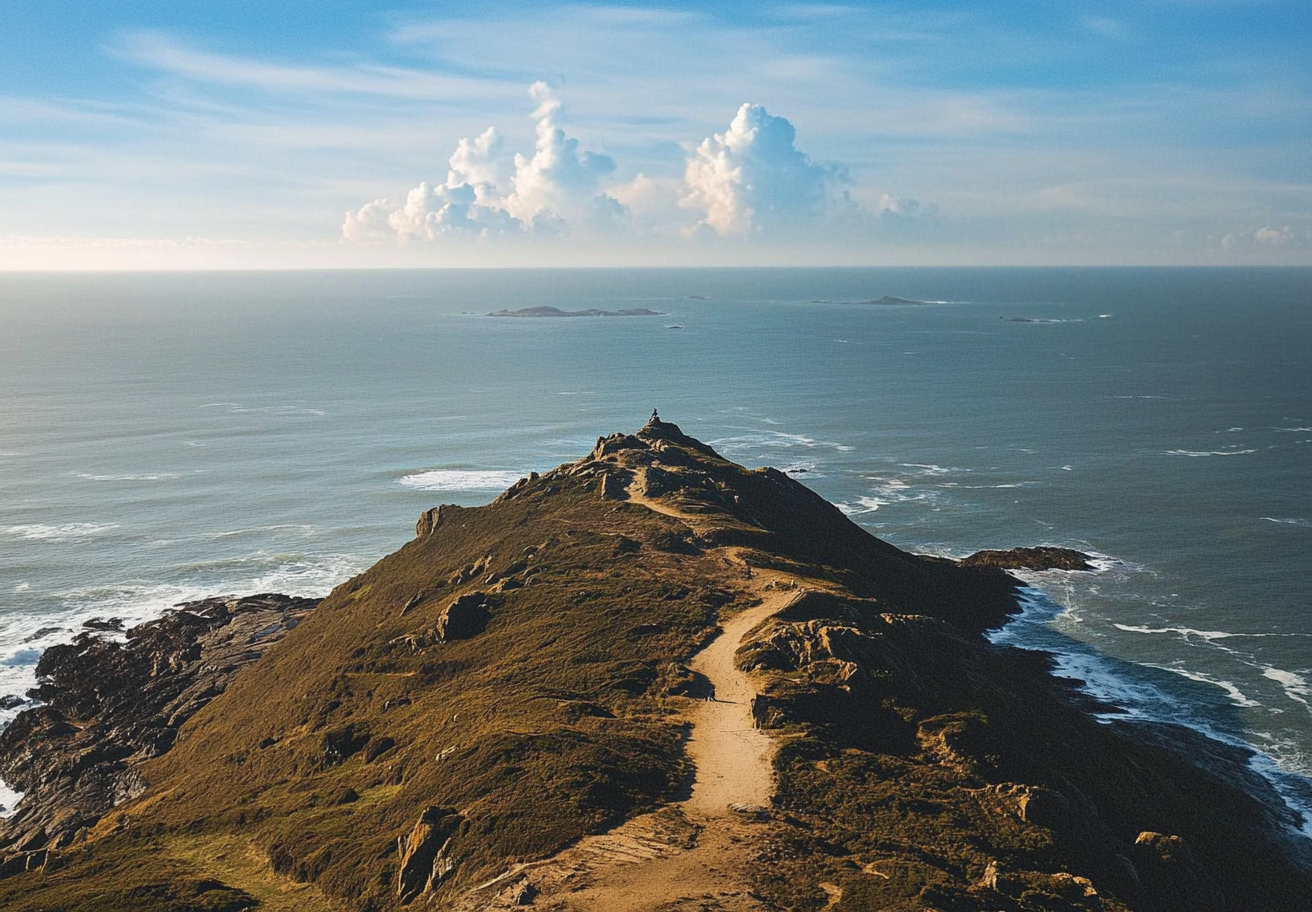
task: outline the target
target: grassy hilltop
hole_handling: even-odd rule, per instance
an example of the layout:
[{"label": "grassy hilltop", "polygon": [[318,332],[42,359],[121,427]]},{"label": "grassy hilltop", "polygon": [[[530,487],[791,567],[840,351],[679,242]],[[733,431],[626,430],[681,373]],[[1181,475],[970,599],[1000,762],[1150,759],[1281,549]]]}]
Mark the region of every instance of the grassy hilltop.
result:
[{"label": "grassy hilltop", "polygon": [[[276,642],[203,696],[162,746],[139,755],[113,755],[114,727],[69,760],[65,773],[95,754],[133,787],[65,813],[53,810],[24,832],[2,831],[0,907],[7,910],[366,910],[530,907],[586,909],[583,868],[560,861],[597,837],[642,824],[654,860],[632,862],[631,871],[715,844],[715,828],[728,828],[719,868],[741,882],[714,895],[631,896],[624,908],[855,910],[1134,910],[1144,912],[1301,909],[1312,892],[1310,869],[1238,753],[1175,730],[1094,723],[1040,654],[990,647],[980,634],[1014,610],[1014,580],[999,569],[907,554],[872,537],[782,472],[737,467],[668,423],[654,421],[637,434],[605,437],[585,459],[524,480],[484,508],[441,507],[423,515],[415,539],[333,592]],[[728,620],[754,608],[769,616],[744,634],[735,661],[757,693],[750,711],[773,745],[774,796],[767,806],[737,809],[742,825],[700,815],[686,801],[700,774],[689,751],[711,680],[689,666]],[[93,700],[52,709],[29,729],[56,745],[94,727],[103,704]],[[151,676],[182,666],[155,662]]]}]

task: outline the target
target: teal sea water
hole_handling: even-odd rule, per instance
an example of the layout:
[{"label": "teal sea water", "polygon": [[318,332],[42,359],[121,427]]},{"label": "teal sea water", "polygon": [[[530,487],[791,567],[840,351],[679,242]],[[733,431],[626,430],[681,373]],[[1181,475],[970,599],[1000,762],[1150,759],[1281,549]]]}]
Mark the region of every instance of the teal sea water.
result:
[{"label": "teal sea water", "polygon": [[[319,595],[407,541],[418,513],[440,502],[483,504],[523,474],[581,457],[600,434],[638,429],[653,408],[740,463],[785,468],[874,533],[904,548],[958,557],[980,548],[1053,543],[1098,554],[1097,574],[1034,574],[1031,608],[995,638],[1056,651],[1060,670],[1135,715],[1180,721],[1262,750],[1258,763],[1298,806],[1312,807],[1312,440],[1312,270],[1081,270],[789,269],[0,276],[0,694],[23,695],[43,647],[69,639],[93,616],[137,622],[187,598],[266,591]],[[648,307],[660,317],[494,320],[486,312],[540,305],[566,309]],[[889,306],[859,304],[886,294],[938,304]]]}]

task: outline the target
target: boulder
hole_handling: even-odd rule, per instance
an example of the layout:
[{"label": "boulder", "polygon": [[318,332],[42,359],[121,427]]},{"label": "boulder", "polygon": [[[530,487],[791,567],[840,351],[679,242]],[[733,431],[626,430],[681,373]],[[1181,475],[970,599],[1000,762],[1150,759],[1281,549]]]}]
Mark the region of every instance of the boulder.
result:
[{"label": "boulder", "polygon": [[487,625],[489,602],[486,594],[482,592],[475,592],[462,595],[453,600],[441,614],[434,629],[436,642],[442,642],[470,638],[481,632]]},{"label": "boulder", "polygon": [[440,505],[421,514],[416,525],[416,537],[422,538],[431,534],[442,525],[453,505]]}]

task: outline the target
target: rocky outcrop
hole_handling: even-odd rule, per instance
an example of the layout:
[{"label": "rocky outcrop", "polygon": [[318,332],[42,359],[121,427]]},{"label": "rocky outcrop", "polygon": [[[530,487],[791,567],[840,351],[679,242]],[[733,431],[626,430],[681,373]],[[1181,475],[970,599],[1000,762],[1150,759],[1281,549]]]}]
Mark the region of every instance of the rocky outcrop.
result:
[{"label": "rocky outcrop", "polygon": [[70,844],[113,807],[139,794],[145,786],[138,773],[140,764],[169,750],[185,720],[222,693],[239,670],[255,661],[314,609],[318,601],[275,594],[184,603],[162,617],[131,629],[123,642],[83,632],[71,644],[50,647],[37,666],[38,686],[29,694],[42,704],[23,712],[0,735],[0,778],[25,794],[13,817],[0,822],[0,839],[12,848],[27,852]]},{"label": "rocky outcrop", "polygon": [[1132,857],[1139,876],[1146,889],[1156,900],[1157,912],[1225,912],[1227,906],[1224,895],[1207,871],[1195,858],[1187,842],[1178,836],[1146,831],[1139,834],[1132,849]]},{"label": "rocky outcrop", "polygon": [[398,874],[397,895],[402,904],[408,904],[417,897],[430,891],[454,870],[455,862],[449,850],[453,838],[463,822],[461,816],[451,808],[430,807],[425,810],[409,833],[397,839],[397,850],[400,861]]},{"label": "rocky outcrop", "polygon": [[491,603],[488,596],[480,591],[461,595],[452,601],[439,616],[435,629],[437,642],[446,642],[473,637],[484,630],[488,620]]},{"label": "rocky outcrop", "polygon": [[421,538],[431,534],[441,526],[445,518],[450,512],[459,508],[453,505],[439,505],[421,514],[416,525],[416,537]]},{"label": "rocky outcrop", "polygon": [[1095,569],[1088,555],[1072,549],[1047,546],[1022,547],[1005,550],[982,550],[962,559],[960,564],[970,567],[992,567],[1006,570],[1017,569],[1038,571],[1051,570],[1078,571],[1090,571]]},{"label": "rocky outcrop", "polygon": [[[472,638],[484,630],[490,618],[491,609],[495,607],[495,598],[486,592],[475,591],[462,594],[451,601],[438,615],[434,625],[416,633],[404,635],[392,641],[393,645],[403,645],[414,651],[419,651],[431,646]],[[401,613],[403,616],[416,607],[424,603],[429,593],[420,593],[407,602]],[[503,591],[510,587],[498,586]]]}]

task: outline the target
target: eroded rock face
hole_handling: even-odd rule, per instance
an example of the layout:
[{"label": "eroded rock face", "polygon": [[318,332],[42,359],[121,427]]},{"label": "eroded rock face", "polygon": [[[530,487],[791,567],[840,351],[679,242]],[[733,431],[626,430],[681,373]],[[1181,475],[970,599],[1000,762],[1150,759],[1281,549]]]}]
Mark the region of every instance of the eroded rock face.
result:
[{"label": "eroded rock face", "polygon": [[0,736],[0,778],[26,794],[14,815],[0,824],[0,838],[25,851],[67,844],[114,806],[144,790],[137,766],[171,749],[181,724],[225,689],[235,674],[265,653],[318,604],[316,600],[269,594],[238,598],[218,598],[178,605],[178,609],[128,631],[126,643],[84,632],[71,643],[48,648],[37,665],[38,686],[29,694],[43,703],[19,715]]},{"label": "eroded rock face", "polygon": [[429,807],[421,815],[409,834],[398,838],[397,847],[400,859],[397,892],[400,902],[406,905],[417,897],[431,891],[433,887],[454,870],[455,862],[449,851],[451,842],[464,820],[453,808]]},{"label": "eroded rock face", "polygon": [[451,512],[460,508],[454,505],[439,505],[421,514],[416,525],[416,537],[421,538],[431,534],[442,525]]}]

